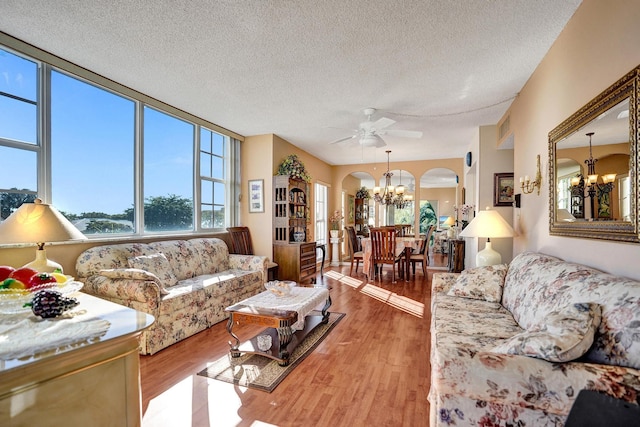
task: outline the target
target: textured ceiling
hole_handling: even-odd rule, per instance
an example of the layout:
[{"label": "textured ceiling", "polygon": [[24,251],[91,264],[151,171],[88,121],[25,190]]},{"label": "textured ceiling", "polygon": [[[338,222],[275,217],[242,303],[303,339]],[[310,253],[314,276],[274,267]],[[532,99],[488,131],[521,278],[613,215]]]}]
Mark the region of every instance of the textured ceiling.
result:
[{"label": "textured ceiling", "polygon": [[[480,125],[496,124],[579,5],[580,0],[440,0],[392,1],[362,0],[290,1],[184,0],[140,1],[56,0],[37,2],[3,0],[0,4],[0,30],[104,76],[245,136],[274,133],[332,165],[387,161],[384,149],[392,149],[391,161],[462,157]],[[379,111],[373,120],[384,115],[398,122],[388,128],[423,131],[422,139],[384,138],[388,145],[382,149],[362,148],[355,139],[332,145],[328,143],[350,135],[365,118],[363,108],[374,107]]]}]

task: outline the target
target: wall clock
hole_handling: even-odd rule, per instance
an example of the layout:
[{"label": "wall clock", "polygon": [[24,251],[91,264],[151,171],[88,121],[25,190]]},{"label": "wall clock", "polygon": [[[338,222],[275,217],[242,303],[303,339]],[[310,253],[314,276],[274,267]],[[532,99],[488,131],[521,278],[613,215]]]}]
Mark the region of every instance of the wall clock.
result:
[{"label": "wall clock", "polygon": [[472,162],[472,152],[467,152],[466,157],[466,166],[469,167],[471,166]]}]

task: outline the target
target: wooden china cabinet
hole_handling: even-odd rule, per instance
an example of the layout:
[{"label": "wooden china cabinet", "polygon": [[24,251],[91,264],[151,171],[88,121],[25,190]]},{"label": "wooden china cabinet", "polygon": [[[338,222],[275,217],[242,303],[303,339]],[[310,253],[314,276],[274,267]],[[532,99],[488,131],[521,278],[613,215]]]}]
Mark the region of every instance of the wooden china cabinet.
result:
[{"label": "wooden china cabinet", "polygon": [[290,280],[298,282],[315,281],[316,271],[316,242],[309,241],[307,224],[309,212],[309,184],[303,180],[277,174],[273,179],[273,198],[274,202],[273,217],[273,260],[279,265],[278,276],[279,280]]},{"label": "wooden china cabinet", "polygon": [[367,229],[369,214],[369,208],[368,199],[360,198],[355,198],[355,214],[354,223],[356,234],[361,235],[368,235]]}]

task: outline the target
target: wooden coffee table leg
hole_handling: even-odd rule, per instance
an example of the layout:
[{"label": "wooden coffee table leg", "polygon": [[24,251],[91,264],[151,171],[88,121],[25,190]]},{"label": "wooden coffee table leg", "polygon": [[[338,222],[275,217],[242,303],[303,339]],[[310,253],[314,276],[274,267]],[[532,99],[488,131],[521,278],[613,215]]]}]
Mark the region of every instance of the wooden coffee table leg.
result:
[{"label": "wooden coffee table leg", "polygon": [[288,366],[289,360],[290,355],[287,348],[288,344],[291,342],[293,335],[293,331],[290,326],[286,326],[277,328],[280,346],[279,349],[279,357],[283,361],[278,362],[279,366]]},{"label": "wooden coffee table leg", "polygon": [[240,343],[239,339],[232,331],[234,323],[233,318],[233,313],[231,313],[226,328],[228,332],[235,341],[235,344],[230,341],[228,342],[230,346],[230,353],[232,357],[240,357],[241,353],[238,351]]},{"label": "wooden coffee table leg", "polygon": [[328,323],[329,317],[330,314],[328,310],[331,306],[332,302],[330,295],[329,295],[326,300],[324,307],[322,309],[322,319],[321,323],[325,324]]}]

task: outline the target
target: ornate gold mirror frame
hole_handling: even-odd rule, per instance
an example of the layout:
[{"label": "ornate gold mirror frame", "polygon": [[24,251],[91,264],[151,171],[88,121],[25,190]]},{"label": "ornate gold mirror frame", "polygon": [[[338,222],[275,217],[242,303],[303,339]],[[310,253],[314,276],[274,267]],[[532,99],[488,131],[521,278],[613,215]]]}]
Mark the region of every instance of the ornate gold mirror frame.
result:
[{"label": "ornate gold mirror frame", "polygon": [[[610,240],[640,243],[638,222],[640,201],[639,194],[639,166],[640,160],[638,111],[640,75],[640,65],[608,88],[549,133],[549,218],[551,235]],[[594,181],[594,174],[600,174]],[[628,154],[628,172],[626,168]]]}]

